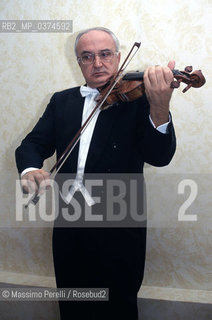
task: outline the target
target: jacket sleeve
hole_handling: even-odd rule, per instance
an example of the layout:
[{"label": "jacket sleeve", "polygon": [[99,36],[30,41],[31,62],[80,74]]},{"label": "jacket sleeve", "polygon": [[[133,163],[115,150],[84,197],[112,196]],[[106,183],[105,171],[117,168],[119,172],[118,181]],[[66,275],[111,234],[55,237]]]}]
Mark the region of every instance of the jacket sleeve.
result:
[{"label": "jacket sleeve", "polygon": [[48,158],[54,154],[55,150],[55,125],[54,121],[55,95],[53,95],[44,113],[37,123],[33,129],[25,138],[20,145],[16,150],[15,154],[16,158],[16,162],[19,173],[21,173],[25,168],[31,167],[42,168],[44,160]]},{"label": "jacket sleeve", "polygon": [[[140,152],[144,162],[154,166],[163,166],[168,165],[172,158],[175,152],[176,148],[176,140],[175,133],[173,125],[172,118],[168,126],[166,134],[160,132],[155,128],[153,126],[150,121],[149,116],[150,112],[149,108],[149,104],[145,96],[142,105],[138,110],[139,113],[137,117],[138,121],[137,122],[137,131],[138,137],[137,139],[139,147]],[[142,108],[142,114],[140,113]]]}]

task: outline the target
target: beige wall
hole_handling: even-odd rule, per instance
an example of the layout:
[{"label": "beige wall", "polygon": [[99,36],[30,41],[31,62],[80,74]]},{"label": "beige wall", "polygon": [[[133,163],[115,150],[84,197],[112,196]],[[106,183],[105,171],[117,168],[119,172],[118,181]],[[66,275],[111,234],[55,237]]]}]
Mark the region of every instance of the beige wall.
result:
[{"label": "beige wall", "polygon": [[[185,95],[179,89],[174,92],[171,107],[178,143],[175,157],[169,166],[164,168],[154,168],[146,166],[146,174],[148,194],[148,204],[149,226],[147,259],[144,285],[149,286],[204,290],[212,290],[211,266],[212,262],[212,225],[210,211],[212,160],[212,133],[211,129],[212,113],[212,87],[211,83],[212,65],[212,41],[211,37],[212,27],[212,0],[175,1],[165,0],[87,1],[59,0],[55,1],[15,0],[0,1],[0,19],[16,20],[23,19],[61,19],[73,20],[73,34],[60,33],[54,34],[0,33],[1,46],[0,73],[1,107],[0,128],[1,132],[0,147],[0,179],[1,183],[0,196],[0,221],[2,227],[10,225],[10,220],[15,214],[15,181],[18,177],[14,159],[14,150],[42,113],[53,92],[84,83],[73,54],[73,45],[76,34],[84,28],[101,25],[112,29],[120,39],[122,55],[125,56],[134,41],[141,41],[142,46],[128,69],[144,70],[148,65],[165,64],[171,59],[176,60],[176,68],[183,70],[186,65],[193,65],[194,69],[202,69],[208,82],[203,88],[190,90]],[[35,230],[6,228],[0,232],[1,243],[0,254],[0,281],[18,281],[17,273],[32,275],[54,276],[51,253],[51,231],[47,229]],[[198,186],[198,195],[186,212],[190,214],[196,213],[198,217],[197,222],[179,223],[177,219],[179,209],[189,196],[190,192],[189,186],[184,196],[178,194],[178,186],[181,181],[188,178],[194,180]],[[49,168],[51,160],[45,165]]]}]

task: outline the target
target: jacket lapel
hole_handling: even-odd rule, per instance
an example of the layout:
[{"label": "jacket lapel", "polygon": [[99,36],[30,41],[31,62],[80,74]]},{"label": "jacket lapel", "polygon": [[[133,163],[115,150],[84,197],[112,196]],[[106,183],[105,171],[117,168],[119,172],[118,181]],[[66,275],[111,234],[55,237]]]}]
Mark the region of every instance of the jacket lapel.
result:
[{"label": "jacket lapel", "polygon": [[[70,95],[68,108],[68,112],[63,115],[67,117],[67,121],[69,121],[69,126],[70,130],[69,135],[70,136],[69,141],[70,142],[71,140],[75,135],[81,127],[82,115],[84,102],[84,98],[82,98],[78,87],[78,90],[75,91]],[[71,166],[71,170],[72,172],[76,172],[77,168],[78,157],[79,147],[79,141],[74,148],[70,155],[70,161],[69,165]]]},{"label": "jacket lapel", "polygon": [[95,126],[90,145],[86,162],[85,171],[86,172],[92,172],[92,170],[95,166],[99,159],[105,147],[105,146],[108,142],[111,132],[112,128],[115,124],[116,118],[118,116],[119,112],[119,105],[115,105],[103,111],[101,111],[99,115]]}]

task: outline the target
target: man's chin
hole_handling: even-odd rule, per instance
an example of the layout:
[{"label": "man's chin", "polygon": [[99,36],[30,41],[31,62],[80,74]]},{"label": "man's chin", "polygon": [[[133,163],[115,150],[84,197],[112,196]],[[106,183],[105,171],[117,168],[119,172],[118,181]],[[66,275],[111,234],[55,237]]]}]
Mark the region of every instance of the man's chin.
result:
[{"label": "man's chin", "polygon": [[103,76],[105,77],[99,77],[95,78],[95,79],[90,86],[96,88],[100,88],[104,86],[108,83],[109,79],[110,78]]}]

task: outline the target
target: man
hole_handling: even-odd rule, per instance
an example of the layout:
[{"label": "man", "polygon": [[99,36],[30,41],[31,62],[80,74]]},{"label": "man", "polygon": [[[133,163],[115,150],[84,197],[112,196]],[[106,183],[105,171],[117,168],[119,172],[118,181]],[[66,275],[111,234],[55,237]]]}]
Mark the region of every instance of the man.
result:
[{"label": "man", "polygon": [[[118,173],[127,174],[142,173],[144,162],[157,166],[163,166],[168,164],[172,158],[176,148],[174,131],[169,111],[169,104],[173,90],[169,87],[173,77],[172,70],[175,62],[170,62],[168,67],[155,66],[147,68],[144,75],[144,80],[146,95],[132,102],[118,103],[106,110],[97,112],[85,132],[81,137],[80,142],[60,170],[61,173],[77,173],[80,177],[85,173],[98,173],[111,174]],[[70,228],[67,223],[67,228],[54,228],[53,243],[53,252],[57,287],[66,287],[109,288],[109,302],[60,302],[61,319],[126,319],[131,320],[138,319],[137,306],[137,294],[143,278],[145,254],[146,228]],[[117,72],[120,60],[119,44],[117,39],[111,31],[105,28],[92,28],[81,33],[76,37],[75,51],[78,62],[86,82],[86,87],[77,87],[54,94],[44,114],[30,134],[23,140],[21,145],[16,151],[17,166],[21,176],[23,189],[27,192],[31,190],[42,192],[48,185],[49,174],[42,169],[43,161],[56,151],[59,158],[69,142],[94,107],[99,88],[103,87],[113,75]]]}]

